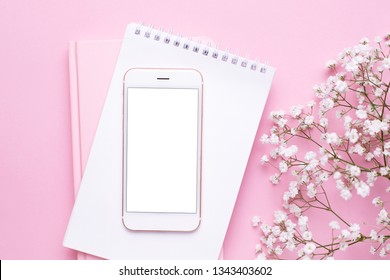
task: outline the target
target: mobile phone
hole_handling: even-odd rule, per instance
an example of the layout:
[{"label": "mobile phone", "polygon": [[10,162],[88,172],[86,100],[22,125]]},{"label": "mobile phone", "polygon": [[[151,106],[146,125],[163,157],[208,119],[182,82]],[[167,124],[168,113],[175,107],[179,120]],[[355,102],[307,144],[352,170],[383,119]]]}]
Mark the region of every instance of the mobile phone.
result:
[{"label": "mobile phone", "polygon": [[194,69],[167,69],[135,68],[127,71],[124,77],[123,90],[123,125],[122,214],[122,220],[125,227],[131,230],[146,231],[193,231],[199,228],[201,217],[202,146],[203,79],[201,73]]}]

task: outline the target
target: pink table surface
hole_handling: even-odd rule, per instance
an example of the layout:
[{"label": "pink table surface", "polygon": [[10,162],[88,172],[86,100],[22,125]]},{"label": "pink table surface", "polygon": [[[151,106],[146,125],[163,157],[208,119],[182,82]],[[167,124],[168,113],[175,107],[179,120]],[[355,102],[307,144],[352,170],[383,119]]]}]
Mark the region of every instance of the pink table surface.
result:
[{"label": "pink table surface", "polygon": [[[73,203],[71,135],[68,64],[68,41],[83,39],[115,39],[122,38],[127,22],[143,22],[178,33],[194,36],[204,36],[212,39],[222,47],[267,62],[278,69],[256,139],[271,126],[267,116],[271,110],[281,108],[288,109],[292,104],[304,103],[312,98],[311,88],[313,84],[320,82],[325,78],[324,62],[333,57],[346,46],[351,46],[364,36],[372,38],[390,31],[389,0],[373,1],[235,1],[154,1],[150,0],[134,1],[88,1],[72,0],[64,1],[42,0],[37,1],[1,0],[0,5],[0,250],[0,259],[75,259],[76,252],[62,246],[62,241]],[[258,214],[264,217],[271,217],[273,210],[280,205],[280,198],[274,188],[268,183],[269,171],[260,166],[259,159],[267,148],[255,141],[241,189],[225,241],[225,259],[252,259],[254,255],[254,245],[258,242],[259,232],[251,228],[250,220],[253,215]],[[351,258],[359,257],[356,252]]]}]

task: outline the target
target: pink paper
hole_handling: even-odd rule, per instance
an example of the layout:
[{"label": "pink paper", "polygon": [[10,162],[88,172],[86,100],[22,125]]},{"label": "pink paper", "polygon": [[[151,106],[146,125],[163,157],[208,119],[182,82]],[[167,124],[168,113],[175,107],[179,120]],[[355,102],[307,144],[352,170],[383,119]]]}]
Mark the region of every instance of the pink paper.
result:
[{"label": "pink paper", "polygon": [[[256,140],[269,128],[268,114],[272,109],[289,109],[291,105],[308,101],[312,96],[311,87],[326,78],[324,63],[335,56],[345,47],[354,45],[362,36],[371,38],[389,31],[389,20],[390,0],[377,0],[374,4],[364,1],[308,1],[260,1],[256,0],[244,1],[178,1],[174,0],[160,1],[151,0],[137,1],[59,1],[41,0],[38,5],[35,1],[0,1],[0,32],[1,36],[0,57],[1,88],[0,95],[0,224],[0,259],[75,259],[75,252],[61,245],[74,201],[73,184],[68,63],[68,41],[78,38],[122,38],[127,22],[139,21],[184,34],[201,34],[211,38],[222,47],[268,62],[278,69],[252,151],[224,245],[224,255],[226,259],[254,259],[254,247],[259,238],[258,230],[251,228],[250,219],[254,214],[270,220],[273,211],[281,204],[281,190],[268,183],[268,177],[272,171],[263,169],[259,163],[260,157],[267,149]],[[378,258],[365,250],[345,254],[344,258]]]}]

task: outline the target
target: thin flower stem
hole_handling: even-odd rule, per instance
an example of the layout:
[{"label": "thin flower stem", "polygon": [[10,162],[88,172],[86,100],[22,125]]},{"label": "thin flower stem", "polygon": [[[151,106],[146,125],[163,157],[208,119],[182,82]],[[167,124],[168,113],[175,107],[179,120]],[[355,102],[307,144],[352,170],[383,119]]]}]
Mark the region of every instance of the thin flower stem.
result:
[{"label": "thin flower stem", "polygon": [[332,213],[338,218],[345,224],[349,227],[350,227],[350,224],[346,221],[340,216],[331,208],[327,211],[330,211]]},{"label": "thin flower stem", "polygon": [[321,184],[321,189],[322,189],[328,205],[328,207],[331,207],[330,202],[327,195],[325,190],[324,189],[322,185]]}]

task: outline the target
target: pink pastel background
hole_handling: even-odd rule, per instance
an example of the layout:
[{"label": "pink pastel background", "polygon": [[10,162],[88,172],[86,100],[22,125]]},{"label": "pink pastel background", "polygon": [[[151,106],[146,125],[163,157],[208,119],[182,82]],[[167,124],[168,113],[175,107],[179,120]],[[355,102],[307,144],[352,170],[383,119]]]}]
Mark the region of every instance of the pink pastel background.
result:
[{"label": "pink pastel background", "polygon": [[[281,108],[288,109],[292,104],[304,103],[312,98],[311,87],[325,78],[324,62],[333,57],[343,48],[355,44],[363,35],[372,38],[390,31],[389,0],[373,1],[263,1],[259,0],[245,1],[153,1],[149,0],[135,1],[90,1],[72,0],[64,1],[42,0],[33,1],[1,0],[0,5],[0,241],[0,259],[76,259],[76,252],[62,246],[63,237],[74,200],[73,188],[69,86],[68,61],[68,40],[119,39],[123,36],[127,22],[142,22],[190,36],[202,36],[210,38],[223,48],[267,62],[278,69],[256,139],[269,128],[271,122],[266,118],[271,110]],[[268,178],[271,171],[259,165],[259,158],[267,149],[256,140],[249,161],[247,169],[225,241],[224,254],[226,259],[254,259],[254,246],[258,241],[260,233],[250,225],[251,216],[258,215],[270,221],[273,211],[281,204],[280,191],[269,185]],[[360,250],[353,248],[344,258],[376,258]],[[350,214],[352,218],[360,219],[365,211]],[[340,210],[348,211],[349,206],[340,204]]]}]

